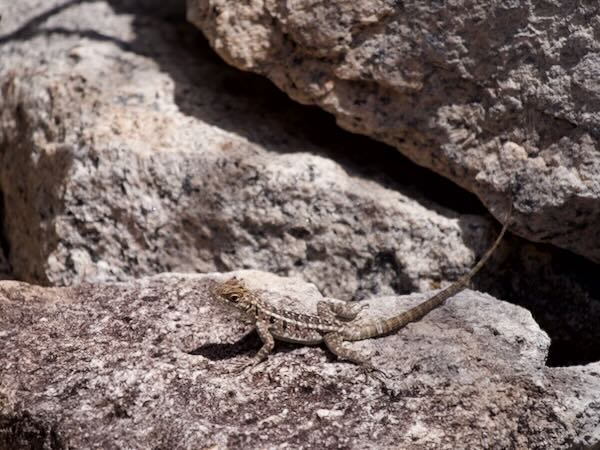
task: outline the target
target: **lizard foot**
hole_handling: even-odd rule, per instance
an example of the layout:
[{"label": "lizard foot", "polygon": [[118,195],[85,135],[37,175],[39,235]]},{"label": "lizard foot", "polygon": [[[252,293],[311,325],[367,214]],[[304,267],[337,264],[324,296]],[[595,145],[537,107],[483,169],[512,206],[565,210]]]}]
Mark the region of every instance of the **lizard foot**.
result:
[{"label": "lizard foot", "polygon": [[370,375],[379,381],[383,381],[378,377],[382,377],[389,380],[390,376],[386,372],[374,366],[369,361],[360,365],[362,371],[367,379]]},{"label": "lizard foot", "polygon": [[241,373],[250,370],[260,364],[263,360],[257,358],[253,358],[248,361],[248,360],[237,361],[232,364],[232,367],[229,373]]}]

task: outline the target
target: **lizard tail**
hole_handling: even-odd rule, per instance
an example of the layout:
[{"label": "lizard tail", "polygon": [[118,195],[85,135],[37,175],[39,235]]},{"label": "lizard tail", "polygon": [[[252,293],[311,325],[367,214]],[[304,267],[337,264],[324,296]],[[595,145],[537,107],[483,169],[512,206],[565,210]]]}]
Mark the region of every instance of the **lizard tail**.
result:
[{"label": "lizard tail", "polygon": [[355,340],[361,340],[386,335],[394,332],[411,322],[419,320],[431,311],[442,304],[449,298],[455,295],[466,288],[471,279],[485,264],[496,249],[501,241],[506,231],[510,221],[510,213],[509,216],[504,224],[502,229],[492,246],[486,252],[472,269],[451,285],[440,291],[427,300],[412,308],[394,317],[372,321],[359,329],[357,328],[349,332],[345,339],[350,341]]}]

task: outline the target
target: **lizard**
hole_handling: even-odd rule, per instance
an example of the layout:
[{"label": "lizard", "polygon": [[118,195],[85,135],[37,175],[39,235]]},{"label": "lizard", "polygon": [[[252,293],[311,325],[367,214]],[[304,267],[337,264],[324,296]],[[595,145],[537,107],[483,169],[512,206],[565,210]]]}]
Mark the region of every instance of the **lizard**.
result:
[{"label": "lizard", "polygon": [[339,358],[359,365],[368,370],[376,370],[368,358],[344,345],[344,341],[356,341],[380,337],[396,332],[411,322],[417,321],[452,297],[466,288],[472,278],[486,263],[501,241],[510,223],[507,219],[495,241],[472,269],[446,288],[439,291],[421,303],[406,311],[386,319],[378,319],[362,324],[355,320],[358,314],[365,306],[354,304],[319,301],[317,305],[317,314],[305,314],[271,305],[255,292],[247,288],[243,280],[234,277],[216,285],[212,290],[212,297],[243,312],[254,325],[262,342],[262,346],[250,362],[239,364],[237,369],[242,370],[249,366],[254,366],[265,360],[272,351],[276,340],[306,345],[317,345],[324,343],[329,350]]}]

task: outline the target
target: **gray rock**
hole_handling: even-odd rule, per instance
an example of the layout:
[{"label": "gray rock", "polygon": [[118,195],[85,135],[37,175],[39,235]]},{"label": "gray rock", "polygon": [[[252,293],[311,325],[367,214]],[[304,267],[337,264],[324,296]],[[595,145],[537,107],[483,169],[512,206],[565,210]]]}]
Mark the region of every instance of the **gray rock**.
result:
[{"label": "gray rock", "polygon": [[[430,289],[465,272],[495,236],[489,220],[477,215],[458,214],[424,198],[409,187],[369,174],[370,169],[332,159],[337,144],[313,144],[314,131],[297,125],[313,113],[286,104],[277,112],[228,87],[248,84],[248,79],[220,63],[208,49],[199,54],[169,43],[178,28],[161,18],[144,16],[133,21],[123,12],[117,15],[106,3],[72,3],[21,34],[8,24],[34,22],[19,2],[2,13],[8,36],[0,49],[0,76],[3,94],[0,98],[0,184],[6,212],[3,235],[12,250],[7,256],[18,279],[59,286],[84,281],[119,280],[167,271],[200,272],[258,267],[282,274],[300,274],[330,295],[361,298],[373,292],[393,294]],[[366,143],[343,137],[341,144],[356,152]],[[262,80],[251,81],[249,88],[267,91]],[[189,41],[194,42],[200,34],[189,25]]]},{"label": "gray rock", "polygon": [[[288,103],[262,80],[225,67],[208,49],[197,48],[198,33],[162,16],[148,16],[142,6],[99,2],[58,4],[46,14],[49,3],[12,2],[2,12],[0,44],[0,189],[3,193],[1,246],[18,279],[54,284],[122,279],[167,271],[202,271],[262,268],[281,274],[298,275],[317,284],[324,294],[345,298],[428,290],[464,273],[495,235],[486,219],[463,212],[479,212],[474,198],[424,170],[408,163],[389,148],[342,132],[325,123],[323,114]],[[509,238],[496,257],[504,264],[491,263],[476,281],[478,287],[528,308],[554,341],[550,354],[553,365],[597,361],[600,330],[592,324],[600,320],[598,267],[561,252]]]},{"label": "gray rock", "polygon": [[514,231],[530,240],[552,243],[600,263],[600,152],[600,85],[597,81],[600,70],[599,24],[595,19],[598,7],[594,2],[575,7],[569,1],[541,5],[536,2],[479,1],[456,4],[390,0],[314,2],[310,0],[241,2],[233,0],[189,0],[187,18],[204,32],[214,49],[231,65],[267,76],[282,90],[299,102],[317,105],[334,115],[339,125],[393,145],[412,160],[438,172],[478,195],[499,219],[501,207],[512,199],[516,218]]},{"label": "gray rock", "polygon": [[[3,368],[0,373],[0,445],[30,446],[34,443],[73,448],[211,448],[284,448],[457,448],[573,448],[600,440],[598,414],[600,371],[598,364],[575,368],[551,369],[544,366],[549,340],[525,310],[473,291],[463,292],[423,319],[388,337],[348,344],[373,357],[373,361],[390,378],[365,377],[355,365],[335,360],[325,349],[280,344],[264,365],[243,374],[230,373],[234,363],[253,354],[261,344],[255,335],[238,340],[250,328],[206,294],[210,285],[231,275],[165,275],[118,284],[86,285],[68,288],[40,288],[16,282],[0,282],[0,333],[3,343]],[[321,297],[316,288],[297,279],[287,279],[255,271],[238,272],[254,289],[262,289],[272,298],[287,296],[299,310],[307,311]],[[369,299],[368,316],[395,314],[422,300],[423,295]]]},{"label": "gray rock", "polygon": [[[226,67],[208,48],[198,46],[199,33],[172,14],[175,3],[162,7],[154,1],[66,2],[29,0],[4,4],[0,24],[0,178],[2,229],[0,245],[19,279],[52,284],[118,280],[166,271],[224,271],[242,267],[262,268],[312,281],[326,296],[361,298],[435,288],[465,272],[496,234],[474,197],[438,177],[405,161],[398,153],[368,139],[352,136],[328,125],[325,113],[293,105],[261,78]],[[549,357],[554,365],[598,361],[599,317],[597,267],[571,255],[509,237],[476,283],[500,297],[527,306],[552,338]],[[86,386],[90,373],[68,388],[75,392],[100,388],[103,399],[80,403],[66,398],[66,414],[85,418],[89,410],[109,412],[105,420],[115,420],[114,434],[129,440],[127,410],[131,403],[154,394],[150,407],[170,398],[151,391],[153,382],[179,390],[166,419],[177,417],[186,406],[186,388],[211,407],[207,420],[226,425],[231,414],[221,382],[197,386],[193,375],[185,375],[183,384],[172,381],[182,360],[156,360],[146,372],[134,360],[117,358],[99,371],[105,377]],[[362,406],[357,385],[341,406],[332,401],[342,396],[332,357],[322,350],[282,347],[274,359],[298,370],[297,355],[319,369],[306,374],[281,375],[282,365],[270,366],[277,405],[289,397],[293,406],[312,421],[329,421],[327,432],[311,437],[309,429],[279,428],[278,442],[322,439],[333,447],[339,414],[356,413]],[[17,336],[24,350],[51,308],[40,299],[55,298],[66,320],[40,340],[49,348],[21,354],[23,363],[44,357],[47,366],[69,360],[67,339],[59,339],[64,330],[77,334],[62,302],[74,301],[78,312],[90,296],[109,303],[113,290],[133,302],[141,293],[128,285],[48,290],[20,286],[5,292],[11,307],[0,309],[1,324],[0,349],[18,331],[20,316],[26,329]],[[595,442],[595,365],[580,367],[541,369],[546,376],[557,373],[558,409],[569,402],[573,415],[560,415],[555,426],[578,442]],[[47,399],[53,394],[49,371],[41,372],[43,389],[28,400],[29,409],[18,409],[26,389],[14,383],[15,373],[0,367],[0,401],[12,420],[3,429],[31,432],[26,439],[58,440],[56,416],[29,412],[52,410]],[[214,359],[219,371],[229,366],[219,357],[255,351],[256,339],[234,346],[218,344],[244,329],[209,311],[202,333],[221,330],[216,341],[205,333],[188,339],[174,354],[197,353],[186,363],[188,368]],[[397,379],[368,397],[370,406],[381,401],[408,424],[422,410],[411,410],[431,385],[406,388]],[[252,401],[239,408],[250,417],[228,446],[244,446],[244,439],[258,443],[259,434],[282,418],[290,423],[299,417],[293,408],[284,413],[267,407],[269,420],[252,425]],[[374,356],[381,364],[402,355],[401,375],[416,383],[422,366],[435,372],[434,362],[409,356],[403,339],[400,352]],[[201,421],[189,419],[188,427],[157,425],[162,443],[210,434]],[[115,337],[103,329],[83,345],[101,345],[86,351],[96,359],[86,360],[84,349],[77,347],[78,367],[90,369]],[[112,321],[119,345],[135,347],[146,360],[142,326],[126,331],[127,318]],[[535,401],[514,396],[508,389],[501,407],[513,411],[522,406],[521,423],[539,416],[526,410],[529,402],[548,412],[545,389]],[[542,362],[549,342],[546,337],[522,344],[531,357]],[[321,297],[315,288],[291,282],[284,289],[308,299]],[[152,323],[156,311],[138,302],[137,323]],[[430,397],[425,404],[439,419],[458,406],[436,405]],[[377,427],[352,423],[362,435],[382,439]],[[417,348],[422,359],[441,357],[427,346]],[[356,371],[340,371],[342,382],[354,382]],[[403,310],[405,302],[388,296],[384,301]],[[261,393],[273,387],[257,374]],[[423,421],[411,431],[421,443]],[[378,349],[367,342],[355,344],[367,352]],[[127,379],[150,379],[128,389]],[[507,359],[505,370],[521,370],[522,357],[513,368]],[[91,314],[101,328],[106,313]],[[534,389],[523,381],[515,395]],[[310,386],[323,380],[332,382],[310,392]],[[253,404],[271,405],[267,393]],[[454,345],[462,345],[464,332],[456,332]],[[117,393],[107,386],[123,383],[125,387]],[[388,425],[383,414],[371,420]],[[272,289],[285,281],[266,281]],[[56,380],[69,384],[64,371]],[[558,341],[561,355],[551,357]],[[531,432],[533,443],[544,431]],[[239,423],[230,423],[229,437]],[[65,343],[57,351],[53,340]],[[496,312],[483,307],[491,319]],[[578,278],[587,271],[590,281]]]}]

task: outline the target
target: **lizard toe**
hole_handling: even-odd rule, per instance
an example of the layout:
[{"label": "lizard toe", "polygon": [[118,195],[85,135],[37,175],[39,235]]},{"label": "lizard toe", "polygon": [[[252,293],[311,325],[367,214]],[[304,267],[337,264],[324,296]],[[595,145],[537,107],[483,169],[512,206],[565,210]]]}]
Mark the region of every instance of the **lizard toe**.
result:
[{"label": "lizard toe", "polygon": [[232,364],[232,368],[230,373],[239,373],[243,372],[248,371],[259,365],[263,360],[255,357],[249,360],[245,360],[237,361]]},{"label": "lizard toe", "polygon": [[387,379],[391,378],[390,377],[385,371],[376,367],[369,361],[362,363],[360,367],[365,375],[366,376],[372,376],[378,379],[378,376],[382,376]]}]

